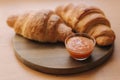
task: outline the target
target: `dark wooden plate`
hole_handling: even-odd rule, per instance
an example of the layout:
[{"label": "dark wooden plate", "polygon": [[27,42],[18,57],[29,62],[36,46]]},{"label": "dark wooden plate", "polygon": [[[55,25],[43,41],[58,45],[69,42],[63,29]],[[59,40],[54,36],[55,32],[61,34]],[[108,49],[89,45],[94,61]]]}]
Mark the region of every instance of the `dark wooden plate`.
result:
[{"label": "dark wooden plate", "polygon": [[77,61],[71,58],[65,48],[64,44],[62,43],[57,43],[53,44],[47,43],[42,43],[34,41],[29,40],[18,35],[15,35],[14,39],[13,40],[14,48],[16,52],[16,55],[20,61],[24,62],[23,63],[31,68],[42,72],[56,74],[67,74],[81,72],[94,68],[99,65],[103,63],[111,56],[113,49],[113,44],[112,46],[104,47],[100,47],[96,46],[92,54],[87,60],[83,61]]}]

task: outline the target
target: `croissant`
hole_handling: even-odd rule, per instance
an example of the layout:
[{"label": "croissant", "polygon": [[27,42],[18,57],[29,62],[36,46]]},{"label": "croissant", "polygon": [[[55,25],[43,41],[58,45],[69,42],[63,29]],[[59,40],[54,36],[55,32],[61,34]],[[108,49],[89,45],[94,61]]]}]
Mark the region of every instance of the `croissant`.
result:
[{"label": "croissant", "polygon": [[8,16],[7,23],[8,25],[14,29],[16,33],[23,36],[24,37],[29,39],[38,41],[43,42],[49,42],[54,43],[58,41],[63,42],[67,36],[73,33],[71,28],[65,25],[59,16],[54,13],[53,11],[49,10],[42,10],[38,11],[33,11],[26,13],[17,15],[13,15],[9,17]]},{"label": "croissant", "polygon": [[95,38],[97,44],[101,46],[107,46],[113,44],[113,43],[115,39],[115,34],[111,28],[110,22],[108,20],[105,15],[103,11],[98,8],[93,6],[89,6],[85,4],[74,5],[72,4],[66,4],[68,5],[64,5],[58,6],[55,10],[55,12],[63,19],[65,23],[71,27],[75,32],[82,33],[86,33]]}]

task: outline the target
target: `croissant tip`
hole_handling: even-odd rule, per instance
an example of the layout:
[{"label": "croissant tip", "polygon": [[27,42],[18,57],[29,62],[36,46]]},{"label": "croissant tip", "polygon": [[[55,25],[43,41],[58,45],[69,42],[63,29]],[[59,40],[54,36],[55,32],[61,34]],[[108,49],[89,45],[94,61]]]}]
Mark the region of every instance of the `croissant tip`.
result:
[{"label": "croissant tip", "polygon": [[105,37],[98,37],[96,40],[97,44],[100,46],[108,46],[113,44],[115,40],[115,39],[114,35],[113,37],[109,37],[105,36],[107,37],[103,36]]},{"label": "croissant tip", "polygon": [[14,25],[18,17],[17,15],[13,15],[9,17],[8,16],[7,23],[10,27],[14,27]]}]

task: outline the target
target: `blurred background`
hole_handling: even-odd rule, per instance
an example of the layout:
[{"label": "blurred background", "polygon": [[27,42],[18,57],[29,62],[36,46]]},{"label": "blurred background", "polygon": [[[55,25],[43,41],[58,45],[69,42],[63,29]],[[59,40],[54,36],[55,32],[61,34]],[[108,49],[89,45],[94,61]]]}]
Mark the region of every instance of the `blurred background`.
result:
[{"label": "blurred background", "polygon": [[[120,27],[120,1],[118,0],[0,0],[0,80],[74,80],[84,80],[113,80],[115,79],[120,80],[120,69],[119,71],[120,65],[120,54],[117,52],[120,52],[119,49],[120,45],[119,44],[120,39],[119,35]],[[58,5],[62,4],[73,3],[78,4],[81,2],[96,6],[103,10],[106,16],[109,20],[111,24],[112,28],[115,32],[117,37],[115,42],[115,48],[114,53],[115,53],[107,64],[103,65],[103,66],[85,73],[75,75],[71,76],[58,76],[48,75],[43,73],[37,72],[27,67],[17,60],[14,54],[13,43],[12,45],[12,40],[15,34],[13,30],[9,28],[7,24],[6,25],[6,21],[9,15],[21,13],[23,13],[27,11],[33,10],[50,9],[54,10]]]}]

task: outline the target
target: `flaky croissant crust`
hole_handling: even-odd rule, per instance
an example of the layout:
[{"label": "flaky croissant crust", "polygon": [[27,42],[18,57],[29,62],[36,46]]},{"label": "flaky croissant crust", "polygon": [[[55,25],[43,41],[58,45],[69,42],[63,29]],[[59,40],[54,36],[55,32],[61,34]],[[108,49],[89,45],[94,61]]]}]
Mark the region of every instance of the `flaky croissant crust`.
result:
[{"label": "flaky croissant crust", "polygon": [[71,28],[65,25],[59,16],[54,13],[53,11],[49,10],[42,10],[38,11],[33,11],[19,15],[14,15],[10,16],[7,20],[8,25],[12,27],[15,31],[18,34],[22,35],[22,36],[32,40],[34,40],[42,42],[52,42],[52,43],[54,42],[61,41],[63,42],[67,36],[73,33]]},{"label": "flaky croissant crust", "polygon": [[91,6],[84,4],[75,5],[70,3],[70,4],[58,6],[55,11],[65,22],[67,24],[76,32],[81,33],[86,33],[92,36],[96,39],[97,44],[101,46],[107,46],[113,44],[115,39],[115,34],[111,28],[110,22],[109,21],[106,17],[103,11],[96,7],[92,6]]}]

